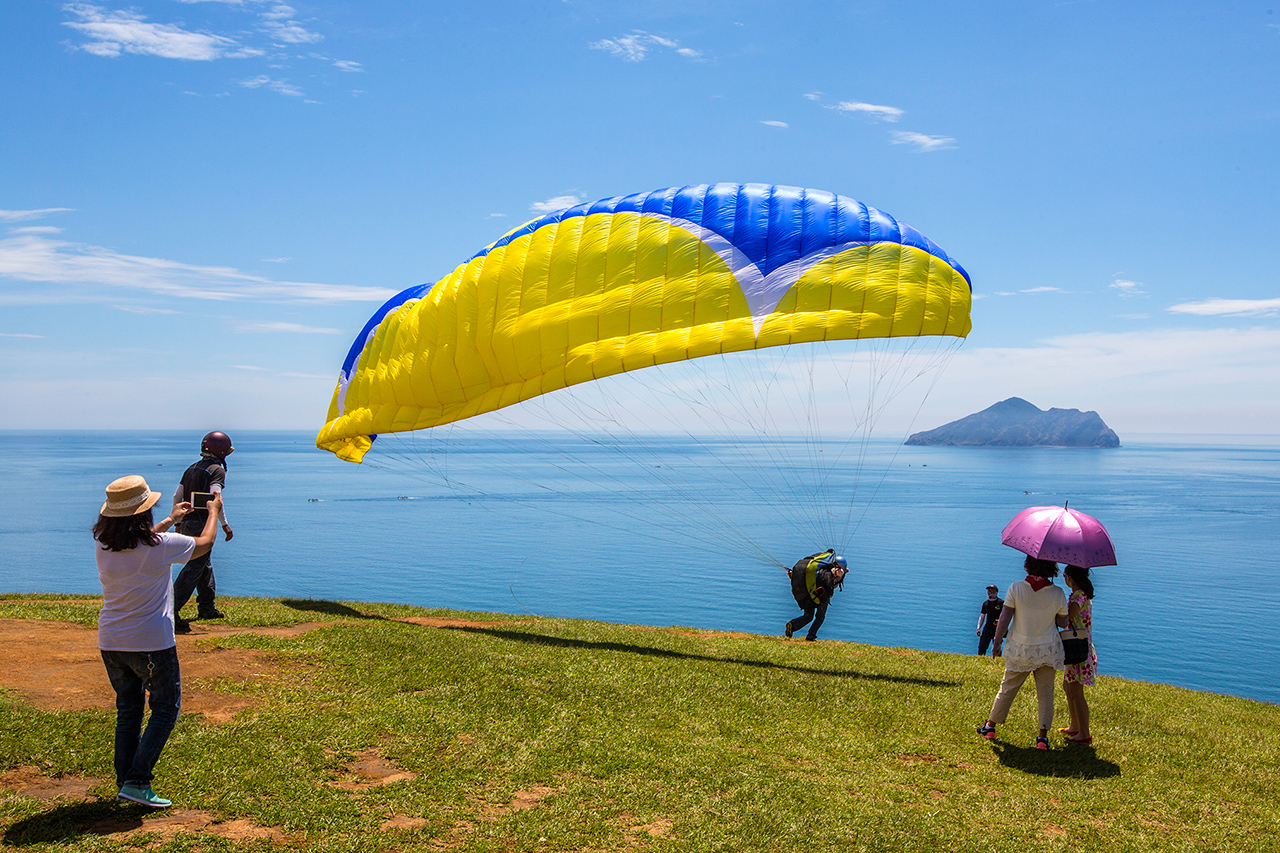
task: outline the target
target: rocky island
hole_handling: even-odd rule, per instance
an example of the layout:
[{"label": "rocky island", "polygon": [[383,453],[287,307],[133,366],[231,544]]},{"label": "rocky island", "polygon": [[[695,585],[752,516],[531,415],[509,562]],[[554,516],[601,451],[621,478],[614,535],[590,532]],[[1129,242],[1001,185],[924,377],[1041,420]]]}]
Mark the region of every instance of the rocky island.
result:
[{"label": "rocky island", "polygon": [[1096,412],[1054,408],[1044,411],[1024,399],[1013,397],[995,404],[984,410],[928,431],[913,434],[906,440],[905,445],[927,446],[1075,447],[1120,447],[1120,442],[1116,433],[1106,425]]}]

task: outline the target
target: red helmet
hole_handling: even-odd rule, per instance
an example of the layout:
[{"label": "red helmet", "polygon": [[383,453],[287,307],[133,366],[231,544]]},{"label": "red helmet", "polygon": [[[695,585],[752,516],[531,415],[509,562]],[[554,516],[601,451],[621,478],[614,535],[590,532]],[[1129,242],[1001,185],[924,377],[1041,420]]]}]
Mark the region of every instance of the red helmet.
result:
[{"label": "red helmet", "polygon": [[225,457],[234,451],[231,440],[225,433],[218,431],[207,433],[203,438],[201,444],[201,452],[213,455],[221,458]]}]

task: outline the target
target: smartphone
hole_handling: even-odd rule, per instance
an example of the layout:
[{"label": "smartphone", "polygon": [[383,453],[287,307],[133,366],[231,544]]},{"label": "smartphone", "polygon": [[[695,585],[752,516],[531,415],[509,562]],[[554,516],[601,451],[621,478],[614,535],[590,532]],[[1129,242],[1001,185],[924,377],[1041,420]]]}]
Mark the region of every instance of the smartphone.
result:
[{"label": "smartphone", "polygon": [[194,492],[190,499],[194,509],[198,509],[205,508],[213,497],[213,493],[209,492]]}]

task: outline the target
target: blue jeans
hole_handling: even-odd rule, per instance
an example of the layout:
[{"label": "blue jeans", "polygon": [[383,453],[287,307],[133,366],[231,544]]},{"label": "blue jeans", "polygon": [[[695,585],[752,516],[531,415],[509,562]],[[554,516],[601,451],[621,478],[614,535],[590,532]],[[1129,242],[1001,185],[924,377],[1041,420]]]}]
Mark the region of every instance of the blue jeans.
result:
[{"label": "blue jeans", "polygon": [[800,629],[813,620],[806,635],[806,640],[815,640],[819,629],[823,623],[830,600],[824,600],[820,604],[803,607],[803,615],[793,620],[789,623],[794,631]]},{"label": "blue jeans", "polygon": [[[197,596],[198,616],[207,617],[215,608],[216,584],[212,567],[211,550],[205,554],[194,558],[184,565],[174,582],[174,613],[176,619],[180,610],[189,600],[194,590]],[[199,530],[193,535],[199,535]]]},{"label": "blue jeans", "polygon": [[[117,718],[115,736],[114,764],[118,786],[149,787],[153,777],[153,769],[179,716],[181,692],[179,664],[175,646],[152,653],[100,650],[108,676],[116,693]],[[151,716],[144,732],[142,726],[148,691],[150,695]]]}]

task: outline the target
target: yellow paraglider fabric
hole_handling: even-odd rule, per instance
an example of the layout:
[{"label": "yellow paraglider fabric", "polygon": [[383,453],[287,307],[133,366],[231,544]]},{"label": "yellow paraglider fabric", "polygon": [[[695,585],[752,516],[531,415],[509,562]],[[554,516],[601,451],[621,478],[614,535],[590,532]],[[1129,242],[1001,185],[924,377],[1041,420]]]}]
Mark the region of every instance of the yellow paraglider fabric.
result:
[{"label": "yellow paraglider fabric", "polygon": [[[896,226],[896,239],[848,239],[848,226],[828,239],[796,238],[789,250],[779,250],[776,222],[762,222],[768,239],[748,246],[676,211],[628,210],[615,199],[607,210],[592,212],[604,202],[553,215],[515,230],[430,287],[405,292],[371,320],[344,368],[316,445],[349,461],[360,462],[377,434],[430,428],[502,408],[549,392],[623,372],[707,355],[826,340],[933,335],[965,337],[970,329],[970,286],[964,271],[931,242],[870,207],[872,231],[883,218]],[[733,185],[741,195],[763,185]],[[695,188],[707,195],[725,185]],[[826,193],[849,206],[859,203]]]}]

